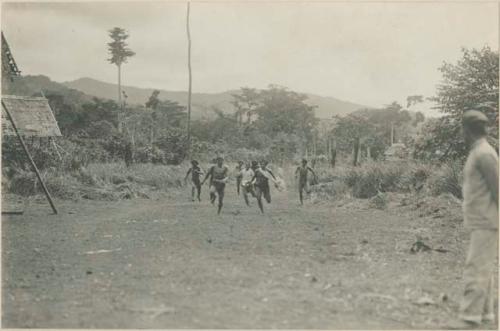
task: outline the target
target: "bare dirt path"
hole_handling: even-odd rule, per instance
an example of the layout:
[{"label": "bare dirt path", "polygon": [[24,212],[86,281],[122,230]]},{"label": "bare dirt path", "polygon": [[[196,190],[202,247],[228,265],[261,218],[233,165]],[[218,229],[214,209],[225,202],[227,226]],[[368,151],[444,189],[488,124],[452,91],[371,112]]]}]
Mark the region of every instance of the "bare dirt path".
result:
[{"label": "bare dirt path", "polygon": [[[48,206],[31,207],[25,215],[4,217],[2,224],[3,289],[2,294],[2,327],[87,328],[265,328],[380,329],[438,328],[453,314],[461,287],[460,278],[463,259],[463,237],[459,224],[442,219],[419,218],[405,209],[382,211],[360,207],[355,202],[334,208],[328,203],[299,207],[295,194],[273,191],[273,204],[265,206],[267,214],[261,215],[255,204],[248,209],[230,185],[222,215],[217,217],[215,208],[208,203],[205,190],[202,203],[191,203],[188,198],[188,190],[174,194],[169,199],[110,202],[60,202],[61,214],[57,216],[48,215]],[[417,233],[427,239],[430,246],[447,248],[448,253],[429,252],[414,254],[408,253]]]}]

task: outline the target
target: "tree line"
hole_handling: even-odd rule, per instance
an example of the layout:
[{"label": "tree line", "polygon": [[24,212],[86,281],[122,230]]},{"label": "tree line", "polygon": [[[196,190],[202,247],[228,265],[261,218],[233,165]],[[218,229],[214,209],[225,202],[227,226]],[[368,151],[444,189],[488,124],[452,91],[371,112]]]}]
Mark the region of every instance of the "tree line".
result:
[{"label": "tree line", "polygon": [[[444,63],[440,68],[442,79],[434,96],[426,98],[420,95],[408,96],[405,106],[395,101],[379,109],[362,109],[345,116],[334,116],[330,119],[319,120],[315,115],[315,107],[307,103],[307,95],[290,90],[284,86],[270,85],[264,89],[244,87],[232,95],[233,112],[227,113],[213,106],[211,117],[191,121],[191,152],[193,157],[204,158],[222,153],[234,159],[266,158],[273,162],[287,163],[306,156],[312,159],[327,160],[334,166],[337,155],[351,156],[353,165],[359,164],[359,158],[382,159],[386,150],[396,141],[407,147],[408,157],[430,161],[441,161],[461,159],[465,156],[465,146],[460,133],[460,119],[464,111],[474,108],[483,111],[492,121],[489,139],[498,147],[498,52],[486,47],[481,49],[463,49],[461,59],[456,63]],[[63,91],[45,91],[65,139],[82,147],[83,152],[87,148],[103,160],[126,159],[127,163],[138,162],[154,162],[179,165],[187,156],[187,115],[185,106],[162,98],[159,91],[155,91],[142,105],[128,105],[118,79],[118,102],[96,98],[89,101]],[[111,57],[107,61],[117,66],[119,78],[123,63],[136,54],[126,44],[128,35],[123,29],[115,28],[109,31],[112,41],[108,44]],[[422,113],[413,111],[414,106],[427,99],[433,101],[444,116],[427,120]]]}]

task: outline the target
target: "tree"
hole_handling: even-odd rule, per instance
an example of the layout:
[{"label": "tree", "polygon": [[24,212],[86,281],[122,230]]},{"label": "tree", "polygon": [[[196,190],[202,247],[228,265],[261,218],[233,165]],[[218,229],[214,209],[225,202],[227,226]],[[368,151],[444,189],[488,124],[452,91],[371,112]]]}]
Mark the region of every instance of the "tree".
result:
[{"label": "tree", "polygon": [[147,108],[156,109],[158,104],[160,101],[158,97],[160,92],[161,91],[155,90],[154,90],[152,94],[149,98],[145,105]]},{"label": "tree", "polygon": [[423,113],[419,111],[415,113],[415,118],[413,122],[412,123],[413,126],[415,127],[420,123],[425,121],[425,117]]},{"label": "tree", "polygon": [[350,114],[343,117],[336,116],[337,122],[335,127],[333,130],[333,134],[338,145],[339,150],[346,152],[353,152],[353,164],[355,167],[358,163],[358,157],[361,141],[366,139],[366,138],[374,135],[375,129],[373,125],[364,114]]},{"label": "tree", "polygon": [[[126,40],[130,37],[124,29],[116,27],[108,31],[109,35],[112,40],[108,45],[108,50],[111,56],[108,60],[111,64],[116,64],[118,71],[118,103],[122,108],[121,98],[122,94],[121,89],[121,67],[123,63],[126,63],[128,58],[134,56],[136,53],[129,49]],[[121,122],[119,118],[118,123],[118,129],[121,133]]]},{"label": "tree", "polygon": [[304,94],[297,93],[276,85],[272,85],[267,89],[261,91],[259,95],[260,104],[255,110],[257,117],[254,124],[259,131],[273,138],[280,132],[290,134],[294,134],[302,138],[305,149],[312,141],[313,131],[318,122],[314,113],[314,107],[305,103],[307,96]]},{"label": "tree", "polygon": [[416,144],[416,148],[414,153],[416,157],[444,160],[464,159],[466,155],[466,150],[461,131],[461,119],[464,112],[470,109],[475,109],[483,112],[489,119],[491,123],[488,134],[488,140],[498,149],[498,119],[499,77],[499,54],[488,47],[480,49],[462,49],[462,57],[456,64],[444,63],[439,69],[444,77],[437,89],[437,94],[431,100],[437,103],[437,108],[442,112],[444,116],[424,127],[422,132]]},{"label": "tree", "polygon": [[414,105],[424,102],[424,97],[421,95],[412,95],[407,97],[407,106],[405,107],[409,108]]},{"label": "tree", "polygon": [[252,121],[252,117],[255,113],[256,110],[259,105],[259,93],[256,89],[243,87],[237,94],[232,94],[233,100],[231,103],[236,109],[235,115],[237,118],[239,126],[241,127],[243,123],[243,117],[246,116],[246,124],[249,125]]}]

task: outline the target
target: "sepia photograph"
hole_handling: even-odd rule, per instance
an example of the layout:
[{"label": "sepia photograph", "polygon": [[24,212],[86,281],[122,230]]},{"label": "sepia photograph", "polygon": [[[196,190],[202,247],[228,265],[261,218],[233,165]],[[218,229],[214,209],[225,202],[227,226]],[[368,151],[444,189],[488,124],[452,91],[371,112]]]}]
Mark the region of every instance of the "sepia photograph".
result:
[{"label": "sepia photograph", "polygon": [[500,3],[496,1],[110,1],[11,1],[1,0],[1,324],[2,328],[99,329],[311,329],[334,330],[498,330],[499,42]]}]

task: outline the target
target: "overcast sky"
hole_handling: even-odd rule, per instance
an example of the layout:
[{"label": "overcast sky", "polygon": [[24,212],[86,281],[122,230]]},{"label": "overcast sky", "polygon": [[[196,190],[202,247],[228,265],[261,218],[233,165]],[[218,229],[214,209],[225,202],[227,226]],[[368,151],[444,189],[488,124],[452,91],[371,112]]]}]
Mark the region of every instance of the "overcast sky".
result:
[{"label": "overcast sky", "polygon": [[[402,101],[410,94],[432,95],[440,78],[438,68],[443,61],[454,62],[460,57],[460,47],[477,48],[487,45],[498,50],[498,8],[496,3],[351,3],[341,2],[221,3],[193,2],[191,6],[191,19],[193,79],[193,92],[218,92],[245,86],[262,88],[271,83],[286,86],[294,90],[313,93],[378,107],[395,100]],[[107,30],[115,26],[123,27],[130,32],[129,45],[137,54],[123,68],[123,84],[172,90],[187,90],[187,48],[185,20],[186,3],[181,2],[89,2],[81,3],[2,3],[2,26],[20,68],[24,74],[44,74],[57,81],[66,81],[84,77],[90,77],[109,82],[116,82],[116,68],[107,62]]]}]

